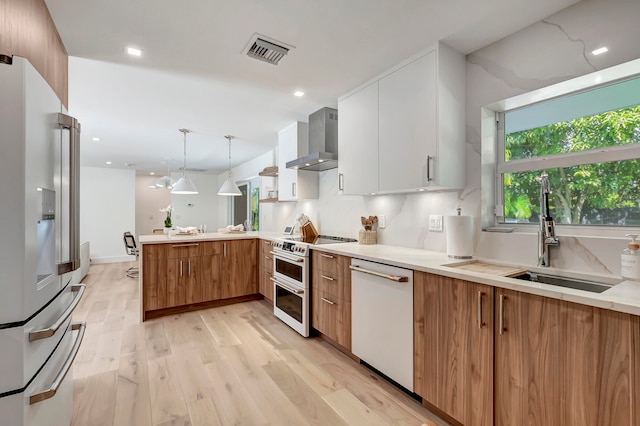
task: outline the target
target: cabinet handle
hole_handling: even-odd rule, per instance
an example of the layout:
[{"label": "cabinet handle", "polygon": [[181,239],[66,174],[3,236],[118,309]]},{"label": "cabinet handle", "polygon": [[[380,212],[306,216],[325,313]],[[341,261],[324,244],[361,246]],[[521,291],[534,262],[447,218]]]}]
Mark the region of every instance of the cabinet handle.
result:
[{"label": "cabinet handle", "polygon": [[172,245],[172,248],[191,247],[196,247],[200,245],[196,243],[193,244],[186,244]]},{"label": "cabinet handle", "polygon": [[225,258],[227,255],[227,247],[226,243],[227,242],[223,243],[223,253],[225,254],[223,254]]},{"label": "cabinet handle", "polygon": [[270,257],[265,255],[264,258],[268,260],[272,259]]},{"label": "cabinet handle", "polygon": [[324,280],[334,281],[335,279],[331,277],[325,275],[321,275],[321,278],[326,279]]},{"label": "cabinet handle", "polygon": [[270,246],[273,244],[269,241],[264,241],[263,243],[266,245]]},{"label": "cabinet handle", "polygon": [[482,319],[482,297],[483,293],[479,290],[477,293],[477,311],[478,309],[477,316],[477,321],[478,329],[481,329],[483,324]]},{"label": "cabinet handle", "polygon": [[322,253],[321,252],[320,256],[326,258],[332,259],[336,258],[334,256]]},{"label": "cabinet handle", "polygon": [[339,179],[339,185],[338,189],[343,191],[344,189],[344,175],[343,173],[339,173],[338,177]]},{"label": "cabinet handle", "polygon": [[183,262],[184,261],[180,260],[180,276],[183,276]]},{"label": "cabinet handle", "polygon": [[504,308],[504,304],[505,296],[501,294],[499,297],[499,334],[502,335],[505,330],[504,325],[504,312],[503,314]]},{"label": "cabinet handle", "polygon": [[191,262],[192,261],[188,260],[188,276],[191,276]]},{"label": "cabinet handle", "polygon": [[427,182],[431,182],[433,180],[431,176],[431,161],[434,157],[427,155]]},{"label": "cabinet handle", "polygon": [[333,302],[323,297],[322,299],[321,297],[321,300],[331,305],[333,305],[336,303],[334,302]]},{"label": "cabinet handle", "polygon": [[296,191],[296,183],[294,182],[292,182],[292,196],[297,196]]},{"label": "cabinet handle", "polygon": [[272,274],[268,271],[265,271],[265,275],[269,276]]}]

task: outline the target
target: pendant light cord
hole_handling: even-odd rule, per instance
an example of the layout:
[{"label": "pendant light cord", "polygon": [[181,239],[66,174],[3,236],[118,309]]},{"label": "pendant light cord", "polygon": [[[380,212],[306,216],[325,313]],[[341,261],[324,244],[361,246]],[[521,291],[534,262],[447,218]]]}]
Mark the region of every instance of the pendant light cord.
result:
[{"label": "pendant light cord", "polygon": [[235,138],[233,137],[235,136],[227,135],[224,137],[228,139],[228,179],[231,180],[232,173],[231,172],[231,140]]},{"label": "pendant light cord", "polygon": [[186,144],[187,134],[191,131],[185,128],[182,128],[178,130],[183,133],[184,137],[183,148],[183,177],[187,176],[186,175]]}]

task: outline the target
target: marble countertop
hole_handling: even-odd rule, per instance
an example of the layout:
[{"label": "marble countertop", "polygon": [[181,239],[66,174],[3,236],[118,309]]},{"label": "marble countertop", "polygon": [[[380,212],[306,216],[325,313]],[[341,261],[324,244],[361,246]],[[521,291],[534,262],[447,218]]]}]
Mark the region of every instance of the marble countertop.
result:
[{"label": "marble countertop", "polygon": [[357,243],[339,243],[330,245],[312,246],[312,249],[383,263],[415,270],[489,285],[587,305],[636,315],[640,315],[640,282],[623,280],[619,277],[586,275],[547,268],[539,268],[528,265],[515,265],[488,259],[475,258],[471,260],[508,266],[512,266],[545,273],[609,284],[611,288],[601,293],[596,293],[535,282],[524,281],[518,279],[487,274],[453,267],[470,261],[450,259],[445,253],[424,250],[382,245],[361,245]]},{"label": "marble countertop", "polygon": [[[314,250],[324,251],[405,268],[479,283],[538,295],[636,315],[640,315],[640,282],[626,281],[618,277],[586,275],[578,273],[557,270],[552,268],[543,268],[545,273],[600,282],[613,286],[602,293],[595,293],[563,287],[499,276],[455,268],[456,265],[469,262],[449,258],[445,253],[387,245],[363,245],[356,243],[335,243],[310,247]],[[140,244],[175,243],[197,241],[207,241],[258,238],[274,240],[286,237],[280,233],[247,232],[242,234],[228,233],[207,233],[192,235],[144,235],[139,237]],[[475,258],[470,261],[479,261],[501,265],[518,267],[541,272],[542,268],[537,268],[530,265],[516,265],[489,259]]]},{"label": "marble countertop", "polygon": [[139,236],[138,240],[140,244],[180,243],[186,242],[201,241],[231,240],[236,239],[253,239],[259,236],[258,232],[250,231],[252,232],[234,233],[201,233],[190,235],[182,235],[174,233],[170,233],[166,235],[162,234],[144,235]]}]

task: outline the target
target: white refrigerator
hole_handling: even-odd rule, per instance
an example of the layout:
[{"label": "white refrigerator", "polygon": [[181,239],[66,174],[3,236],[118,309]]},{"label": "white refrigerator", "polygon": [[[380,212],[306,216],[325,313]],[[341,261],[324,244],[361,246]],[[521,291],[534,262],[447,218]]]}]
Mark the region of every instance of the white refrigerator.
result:
[{"label": "white refrigerator", "polygon": [[71,323],[71,313],[84,293],[84,285],[72,283],[73,271],[79,267],[79,141],[80,127],[75,119],[67,115],[62,103],[48,84],[26,59],[0,55],[0,424],[16,426],[70,425],[73,407],[73,384],[71,365],[81,343],[85,327],[85,323]]}]

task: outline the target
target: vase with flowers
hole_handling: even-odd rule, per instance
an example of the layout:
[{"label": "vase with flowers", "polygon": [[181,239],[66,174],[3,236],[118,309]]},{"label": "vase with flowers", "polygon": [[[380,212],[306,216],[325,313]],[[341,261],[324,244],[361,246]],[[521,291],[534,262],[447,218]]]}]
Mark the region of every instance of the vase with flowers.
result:
[{"label": "vase with flowers", "polygon": [[171,218],[172,210],[172,206],[170,203],[167,207],[159,209],[160,212],[166,213],[166,217],[164,221],[164,232],[166,235],[170,229],[171,231],[172,227],[172,222]]}]

